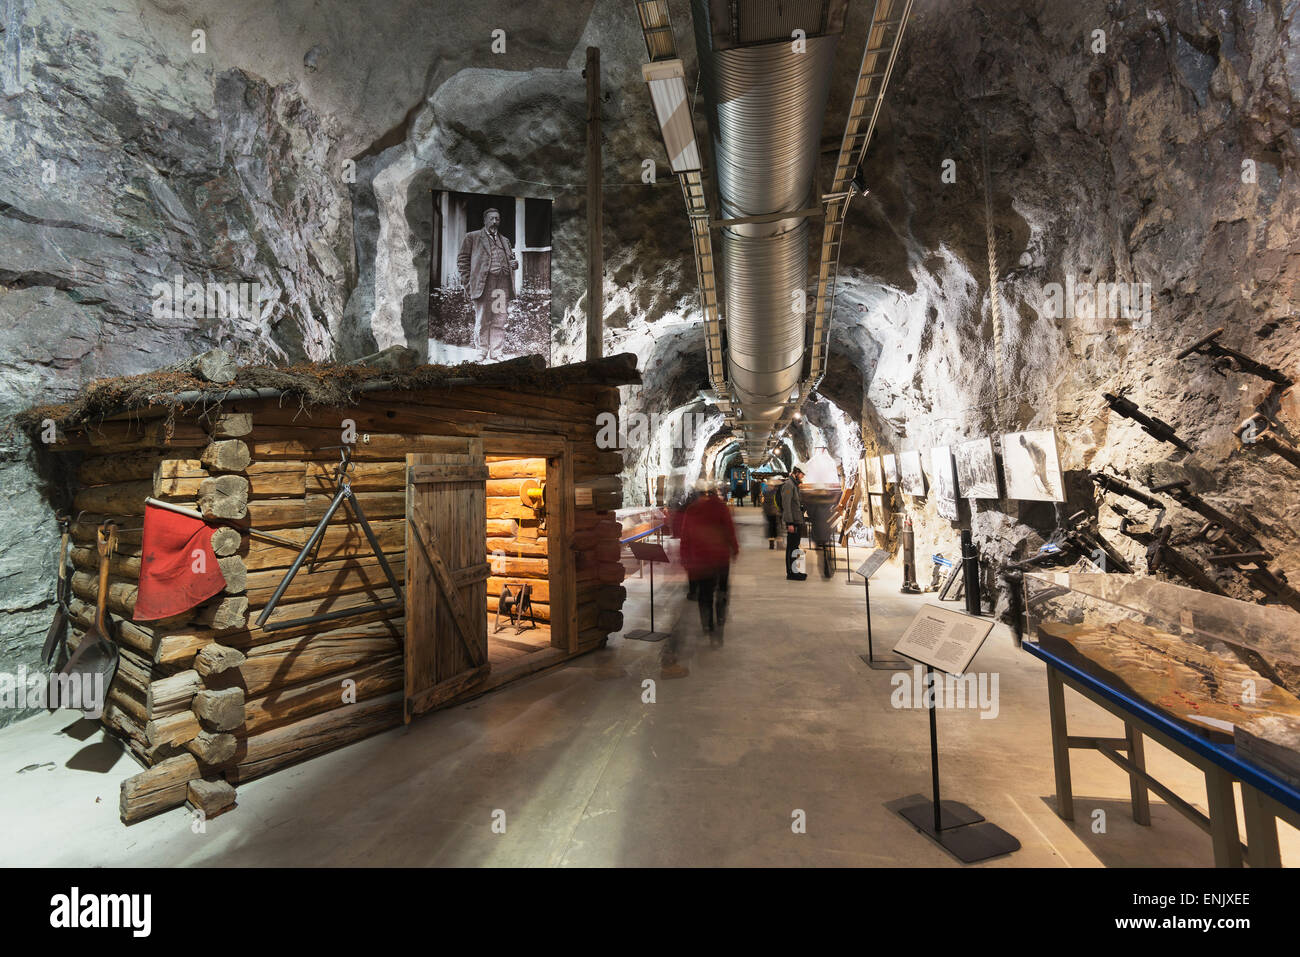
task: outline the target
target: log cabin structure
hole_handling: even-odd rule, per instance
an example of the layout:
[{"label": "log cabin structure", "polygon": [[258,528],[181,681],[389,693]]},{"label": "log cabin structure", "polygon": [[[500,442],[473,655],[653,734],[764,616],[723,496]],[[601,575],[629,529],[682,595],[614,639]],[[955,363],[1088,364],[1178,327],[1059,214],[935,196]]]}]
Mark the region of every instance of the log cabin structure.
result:
[{"label": "log cabin structure", "polygon": [[[191,362],[189,368],[93,383],[71,404],[31,409],[19,421],[60,463],[68,485],[52,495],[71,517],[70,652],[93,624],[102,580],[111,634],[121,654],[101,718],[144,768],[121,783],[121,818],[129,823],[186,802],[213,814],[232,805],[234,786],[596,649],[622,627],[623,567],[619,558],[622,453],[597,447],[597,416],[618,410],[618,386],[641,381],[630,354],[548,369],[534,357],[495,364],[389,370],[362,365],[227,369],[213,376]],[[226,585],[217,595],[174,619],[133,621],[141,568],[142,520],[149,499],[197,511],[217,527],[211,543]],[[101,578],[96,533],[107,520],[115,523],[116,547]],[[373,540],[337,494],[343,477],[373,533]],[[335,508],[300,568],[287,574],[333,504]]]}]

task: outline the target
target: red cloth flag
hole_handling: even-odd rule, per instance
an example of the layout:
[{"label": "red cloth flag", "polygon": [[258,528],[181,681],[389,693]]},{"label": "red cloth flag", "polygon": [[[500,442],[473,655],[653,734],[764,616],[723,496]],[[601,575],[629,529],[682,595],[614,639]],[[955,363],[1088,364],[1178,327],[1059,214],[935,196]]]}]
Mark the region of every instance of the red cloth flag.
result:
[{"label": "red cloth flag", "polygon": [[141,569],[134,621],[150,621],[169,617],[193,608],[224,589],[226,582],[210,542],[215,528],[201,520],[147,503],[144,517]]}]

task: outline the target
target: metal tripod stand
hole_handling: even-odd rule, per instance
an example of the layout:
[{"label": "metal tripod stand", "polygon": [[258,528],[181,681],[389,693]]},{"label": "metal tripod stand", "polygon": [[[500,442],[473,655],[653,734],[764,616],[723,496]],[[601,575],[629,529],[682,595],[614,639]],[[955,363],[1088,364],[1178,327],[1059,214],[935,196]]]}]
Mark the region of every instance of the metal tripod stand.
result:
[{"label": "metal tripod stand", "polygon": [[381,568],[396,596],[394,600],[375,606],[374,611],[392,611],[404,606],[403,593],[356,496],[351,487],[347,473],[353,468],[351,446],[338,446],[341,450],[341,461],[336,473],[337,491],[331,503],[257,619],[257,626],[267,631],[317,623],[360,614],[356,608],[349,608],[268,624],[267,622],[286,590],[309,555],[314,556],[331,520],[342,504],[346,501],[357,523],[361,528]]}]

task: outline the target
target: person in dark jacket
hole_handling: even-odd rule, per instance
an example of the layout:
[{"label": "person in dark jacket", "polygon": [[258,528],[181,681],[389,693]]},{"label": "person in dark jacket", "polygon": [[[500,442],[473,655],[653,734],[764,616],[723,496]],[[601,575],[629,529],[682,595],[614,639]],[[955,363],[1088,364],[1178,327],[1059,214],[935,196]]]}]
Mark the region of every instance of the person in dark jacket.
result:
[{"label": "person in dark jacket", "polygon": [[[457,263],[460,281],[474,309],[473,345],[477,349],[486,348],[486,358],[492,361],[500,358],[505,345],[505,332],[509,303],[515,299],[514,272],[518,265],[509,237],[499,231],[501,216],[498,210],[491,208],[484,211],[483,228],[466,234],[460,247]],[[483,332],[487,332],[487,343],[482,342]]]},{"label": "person in dark jacket", "polygon": [[681,558],[689,579],[695,585],[702,628],[712,636],[725,622],[730,563],[740,549],[729,509],[718,495],[710,489],[687,508],[683,521],[681,544]]},{"label": "person in dark jacket", "polygon": [[751,483],[750,489],[751,501],[751,506],[755,508],[759,506],[762,493],[765,483],[755,478]]},{"label": "person in dark jacket", "polygon": [[769,542],[769,549],[774,551],[779,532],[781,521],[781,505],[779,499],[780,487],[773,478],[763,484],[762,505],[767,527],[767,535]]},{"label": "person in dark jacket", "polygon": [[803,505],[799,490],[804,472],[796,466],[792,471],[790,477],[782,486],[781,502],[782,518],[786,528],[786,567],[788,580],[803,580],[807,577],[806,573],[796,573],[793,568],[794,552],[799,546],[803,533],[804,526]]}]

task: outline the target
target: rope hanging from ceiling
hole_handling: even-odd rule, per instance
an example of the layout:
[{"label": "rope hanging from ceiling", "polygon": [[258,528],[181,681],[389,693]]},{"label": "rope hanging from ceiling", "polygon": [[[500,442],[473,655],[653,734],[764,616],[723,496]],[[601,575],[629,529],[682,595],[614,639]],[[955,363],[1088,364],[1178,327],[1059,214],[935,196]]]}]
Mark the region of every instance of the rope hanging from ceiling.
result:
[{"label": "rope hanging from ceiling", "polygon": [[981,159],[986,229],[990,306],[993,329],[993,340],[995,388],[995,421],[1000,427],[1005,421],[1005,383],[1003,371],[1003,327],[1000,297],[998,287],[998,266],[991,193],[991,179],[987,138],[987,110],[982,108],[980,114]]}]

